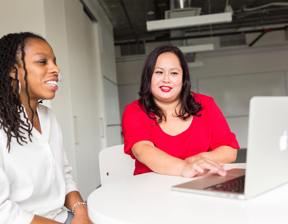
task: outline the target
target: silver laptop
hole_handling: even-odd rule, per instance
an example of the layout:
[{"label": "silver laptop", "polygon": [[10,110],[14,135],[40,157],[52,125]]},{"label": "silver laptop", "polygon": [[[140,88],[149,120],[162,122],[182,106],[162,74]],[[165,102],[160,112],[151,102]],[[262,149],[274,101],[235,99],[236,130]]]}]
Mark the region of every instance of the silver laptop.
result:
[{"label": "silver laptop", "polygon": [[223,177],[216,175],[209,175],[199,179],[172,186],[172,190],[179,191],[200,193],[205,194],[230,198],[248,199],[258,195],[274,188],[288,182],[288,97],[274,97],[253,97],[250,101],[247,154],[246,169],[233,169],[228,172],[227,176]]}]

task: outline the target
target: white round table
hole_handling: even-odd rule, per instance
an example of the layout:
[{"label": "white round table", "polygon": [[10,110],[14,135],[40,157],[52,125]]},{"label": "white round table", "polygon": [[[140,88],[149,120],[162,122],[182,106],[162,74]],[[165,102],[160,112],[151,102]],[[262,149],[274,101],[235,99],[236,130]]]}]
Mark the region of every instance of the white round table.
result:
[{"label": "white round table", "polygon": [[181,192],[172,191],[170,186],[190,180],[186,178],[161,175],[153,173],[149,173],[131,177],[113,182],[97,189],[88,196],[88,206],[89,216],[95,224],[179,224],[185,223],[214,224],[273,224],[288,224],[288,184],[250,200],[227,199]]}]

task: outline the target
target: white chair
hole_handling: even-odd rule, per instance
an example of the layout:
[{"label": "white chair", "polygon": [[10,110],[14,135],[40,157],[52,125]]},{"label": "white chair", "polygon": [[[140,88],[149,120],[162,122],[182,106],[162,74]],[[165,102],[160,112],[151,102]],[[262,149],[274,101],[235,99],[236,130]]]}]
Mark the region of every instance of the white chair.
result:
[{"label": "white chair", "polygon": [[133,175],[134,167],[134,161],[129,155],[125,154],[123,149],[125,145],[121,144],[123,145],[117,145],[110,147],[102,149],[99,154],[99,165],[100,171],[101,185],[103,185],[109,182],[121,179]]}]

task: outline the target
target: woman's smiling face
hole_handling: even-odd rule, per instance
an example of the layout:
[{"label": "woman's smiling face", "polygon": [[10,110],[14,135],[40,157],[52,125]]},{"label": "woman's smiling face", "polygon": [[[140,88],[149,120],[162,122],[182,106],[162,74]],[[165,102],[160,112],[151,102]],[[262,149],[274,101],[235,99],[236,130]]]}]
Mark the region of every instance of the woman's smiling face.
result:
[{"label": "woman's smiling face", "polygon": [[178,58],[175,54],[170,52],[166,52],[159,55],[156,62],[151,81],[151,91],[153,96],[156,101],[163,103],[171,103],[179,100],[180,95],[182,88],[183,71],[180,62]]},{"label": "woman's smiling face", "polygon": [[[58,88],[58,83],[59,69],[56,63],[56,59],[54,55],[53,51],[49,44],[45,41],[40,39],[35,38],[31,38],[26,40],[24,51],[25,51],[25,64],[27,72],[28,90],[29,95],[31,101],[37,101],[41,99],[50,100],[48,99],[53,99]],[[21,65],[18,65],[19,83],[20,81],[21,87],[20,94],[21,98],[26,96],[26,84],[24,78],[24,70],[22,62]]]}]

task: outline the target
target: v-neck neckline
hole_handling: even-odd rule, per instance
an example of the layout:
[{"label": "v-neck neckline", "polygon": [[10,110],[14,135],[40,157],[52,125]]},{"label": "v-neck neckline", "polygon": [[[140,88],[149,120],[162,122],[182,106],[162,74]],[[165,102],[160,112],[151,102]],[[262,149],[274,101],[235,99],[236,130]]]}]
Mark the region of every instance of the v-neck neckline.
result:
[{"label": "v-neck neckline", "polygon": [[[44,138],[45,136],[45,130],[44,126],[45,121],[44,120],[43,121],[44,117],[42,117],[42,111],[39,107],[41,106],[39,105],[37,105],[36,111],[37,111],[41,132],[40,132],[33,126],[32,130],[32,134],[38,138]],[[25,117],[28,117],[27,112],[25,107],[23,105],[25,115],[27,116]],[[28,119],[29,124],[32,125],[31,121]]]},{"label": "v-neck neckline", "polygon": [[161,133],[165,134],[166,136],[173,137],[177,137],[182,135],[189,131],[191,128],[193,124],[194,126],[195,121],[194,121],[196,116],[193,116],[191,121],[189,125],[186,129],[179,133],[175,135],[172,135],[168,133],[161,127],[159,123],[157,123],[158,128],[160,129]]},{"label": "v-neck neckline", "polygon": [[44,131],[43,126],[43,122],[41,121],[43,121],[41,116],[42,116],[39,110],[39,104],[36,109],[38,116],[39,124],[41,132],[36,128],[33,126],[32,132],[33,131],[39,136],[43,137],[43,129]]}]

